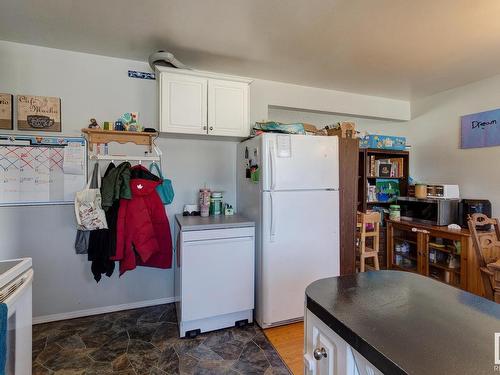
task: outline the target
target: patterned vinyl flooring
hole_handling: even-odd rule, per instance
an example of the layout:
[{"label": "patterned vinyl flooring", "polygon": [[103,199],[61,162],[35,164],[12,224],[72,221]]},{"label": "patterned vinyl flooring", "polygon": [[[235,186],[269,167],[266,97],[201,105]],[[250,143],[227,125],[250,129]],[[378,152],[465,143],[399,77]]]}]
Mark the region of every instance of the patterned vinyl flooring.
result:
[{"label": "patterned vinyl flooring", "polygon": [[157,306],[37,325],[33,326],[33,375],[101,375],[112,374],[135,375],[157,375],[174,374],[207,375],[217,374],[232,375],[244,374],[255,375],[282,375],[290,373],[259,327],[255,325],[250,325],[240,328],[233,328],[202,334],[192,339],[179,339],[174,303]]}]

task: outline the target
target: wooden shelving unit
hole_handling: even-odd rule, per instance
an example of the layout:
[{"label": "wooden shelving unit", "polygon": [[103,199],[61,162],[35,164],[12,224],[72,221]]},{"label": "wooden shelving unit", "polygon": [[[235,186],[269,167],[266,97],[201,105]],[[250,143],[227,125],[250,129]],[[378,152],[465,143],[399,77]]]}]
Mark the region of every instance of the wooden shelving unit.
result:
[{"label": "wooden shelving unit", "polygon": [[154,139],[159,136],[157,132],[152,133],[148,132],[138,132],[120,131],[96,129],[91,129],[85,128],[81,130],[87,139],[89,146],[89,150],[93,152],[93,145],[104,144],[115,142],[123,144],[130,142],[139,145],[148,146],[150,152],[152,152],[154,144],[153,143]]},{"label": "wooden shelving unit", "polygon": [[[446,227],[440,227],[412,222],[404,220],[396,221],[388,220],[387,230],[388,269],[393,269],[414,272],[480,295],[473,282],[474,276],[471,272],[470,257],[471,245],[469,232],[465,229],[457,230],[450,230]],[[459,262],[459,266],[454,268],[449,267],[446,260],[448,256],[453,256]],[[398,251],[398,245],[403,243],[410,248],[406,253]],[[431,253],[435,254],[432,258]]]},{"label": "wooden shelving unit", "polygon": [[369,165],[369,161],[372,156],[377,160],[384,159],[388,159],[403,158],[403,175],[400,177],[387,177],[387,178],[399,180],[399,188],[401,196],[407,196],[408,192],[409,178],[409,152],[405,151],[381,149],[359,149],[358,176],[358,211],[365,212],[373,206],[376,205],[389,207],[390,202],[368,201],[368,190],[367,186],[369,182],[373,184],[376,179],[385,177],[379,177],[370,175]]},{"label": "wooden shelving unit", "polygon": [[[357,206],[357,211],[365,212],[375,206],[381,206],[389,208],[390,202],[368,202],[368,190],[367,185],[369,181],[373,185],[377,178],[383,178],[370,175],[369,164],[370,157],[374,156],[376,160],[380,159],[403,158],[403,176],[391,178],[399,180],[399,185],[400,195],[405,196],[408,194],[409,177],[409,152],[405,151],[378,149],[359,149],[358,169]],[[386,227],[380,227],[379,262],[382,268],[387,268],[386,249]]]},{"label": "wooden shelving unit", "polygon": [[358,195],[357,190],[357,173],[356,169],[351,167],[358,164],[359,150],[359,139],[345,138],[339,137],[339,150],[340,164],[339,177],[340,187],[339,191],[340,199],[340,275],[346,275],[355,273],[355,260],[356,224],[357,220],[356,203]]}]

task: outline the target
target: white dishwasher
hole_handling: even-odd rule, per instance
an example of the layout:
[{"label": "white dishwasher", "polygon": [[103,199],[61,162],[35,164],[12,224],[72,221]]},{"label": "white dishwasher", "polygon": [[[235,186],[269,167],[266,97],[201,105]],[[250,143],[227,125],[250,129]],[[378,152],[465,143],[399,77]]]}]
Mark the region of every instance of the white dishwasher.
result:
[{"label": "white dishwasher", "polygon": [[205,217],[176,215],[174,258],[174,278],[177,315],[181,337],[193,337],[200,333],[253,322],[254,305],[255,223],[239,215]]}]

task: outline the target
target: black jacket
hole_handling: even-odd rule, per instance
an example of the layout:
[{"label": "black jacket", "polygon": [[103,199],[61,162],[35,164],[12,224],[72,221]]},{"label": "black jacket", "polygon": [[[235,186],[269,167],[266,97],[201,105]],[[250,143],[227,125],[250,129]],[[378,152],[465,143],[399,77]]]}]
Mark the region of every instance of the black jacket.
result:
[{"label": "black jacket", "polygon": [[[88,251],[88,260],[92,262],[91,267],[91,271],[97,283],[100,281],[103,273],[104,274],[109,277],[113,274],[115,266],[115,262],[109,258],[115,255],[116,251],[116,225],[118,216],[119,200],[115,200],[112,205],[105,213],[108,226],[108,229],[103,229],[95,230],[90,232]],[[116,168],[114,164],[110,163],[106,171],[104,176],[107,176],[112,170]]]}]

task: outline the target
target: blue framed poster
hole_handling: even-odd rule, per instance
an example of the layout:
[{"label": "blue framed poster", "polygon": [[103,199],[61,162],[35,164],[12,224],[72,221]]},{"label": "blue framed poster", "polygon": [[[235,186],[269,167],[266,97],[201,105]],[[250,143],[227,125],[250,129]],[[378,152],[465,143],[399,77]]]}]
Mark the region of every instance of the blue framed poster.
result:
[{"label": "blue framed poster", "polygon": [[500,145],[500,109],[493,110],[467,115],[461,117],[461,148],[473,148],[497,146]]}]

